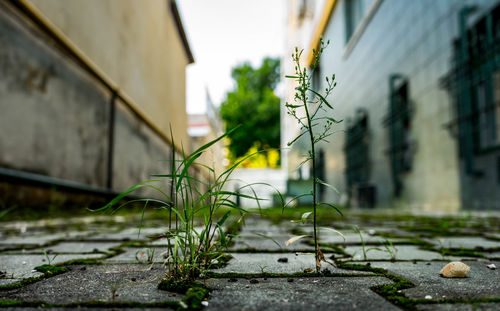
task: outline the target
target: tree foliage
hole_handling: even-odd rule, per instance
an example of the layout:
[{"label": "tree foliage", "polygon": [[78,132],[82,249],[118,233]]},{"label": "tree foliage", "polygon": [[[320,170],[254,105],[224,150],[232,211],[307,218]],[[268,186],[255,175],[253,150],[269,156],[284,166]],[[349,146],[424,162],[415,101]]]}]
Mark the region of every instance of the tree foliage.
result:
[{"label": "tree foliage", "polygon": [[226,124],[226,129],[230,130],[238,125],[242,125],[238,130],[233,132],[229,135],[230,143],[229,148],[230,156],[233,160],[244,155],[253,147],[262,150],[270,148],[279,148],[280,142],[280,99],[275,95],[274,90],[279,82],[280,78],[280,60],[277,58],[265,58],[260,68],[254,68],[248,63],[244,63],[232,69],[232,77],[235,82],[235,86],[233,90],[227,93],[226,98],[221,105],[221,115]]}]

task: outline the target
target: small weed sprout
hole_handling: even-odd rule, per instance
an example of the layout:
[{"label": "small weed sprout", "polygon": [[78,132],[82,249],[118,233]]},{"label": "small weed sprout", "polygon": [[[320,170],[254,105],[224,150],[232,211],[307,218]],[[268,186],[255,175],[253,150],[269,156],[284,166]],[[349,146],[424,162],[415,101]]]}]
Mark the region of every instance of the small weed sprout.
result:
[{"label": "small weed sprout", "polygon": [[[374,250],[382,251],[381,249],[376,247],[366,248],[365,242],[361,231],[356,225],[354,225],[352,226],[354,231],[359,234],[362,247],[363,258],[364,262],[368,260],[367,255],[368,252]],[[357,251],[356,251],[351,255],[352,259],[354,259],[354,258],[357,253]]]},{"label": "small weed sprout", "polygon": [[58,255],[59,254],[54,255],[51,259],[50,257],[45,249],[42,248],[42,251],[48,263],[48,265],[52,265],[53,262]]},{"label": "small weed sprout", "polygon": [[[205,151],[237,129],[236,127],[221,136],[205,144],[190,154],[185,154],[184,150],[180,151],[181,156],[177,159],[179,151],[174,148],[174,139],[171,131],[172,143],[170,172],[166,174],[152,175],[156,179],[143,182],[136,185],[123,192],[103,207],[95,211],[110,210],[114,212],[124,206],[134,203],[142,204],[142,213],[139,226],[141,229],[146,208],[154,206],[163,210],[168,214],[168,230],[164,236],[167,242],[167,251],[163,255],[168,272],[164,288],[172,284],[189,283],[220,259],[232,236],[225,231],[226,222],[234,211],[238,218],[237,223],[241,222],[247,211],[237,206],[234,197],[242,197],[255,200],[259,203],[259,198],[233,191],[226,190],[225,185],[236,167],[256,153],[245,156],[220,174],[214,168],[196,162]],[[141,188],[147,188],[152,189],[158,193],[161,198],[154,198],[136,199],[121,203],[129,194]],[[148,261],[153,259],[154,253],[150,251],[147,255]],[[167,190],[162,189],[161,185],[166,186]],[[244,185],[240,189],[253,185]],[[210,176],[200,178],[196,176]]]},{"label": "small weed sprout", "polygon": [[154,259],[155,249],[147,248],[143,249],[145,250],[138,250],[135,255],[136,260],[139,262],[146,262],[150,264],[154,263]]},{"label": "small weed sprout", "polygon": [[[302,67],[300,61],[303,51],[295,47],[295,53],[292,54],[292,58],[295,65],[295,74],[285,76],[296,81],[298,85],[294,97],[294,103],[286,103],[287,114],[294,118],[300,126],[300,134],[287,144],[290,146],[303,136],[307,137],[310,144],[310,148],[305,159],[300,166],[307,162],[311,161],[313,186],[310,193],[300,196],[312,195],[313,211],[306,213],[302,216],[303,223],[312,213],[313,221],[313,235],[315,250],[316,268],[316,272],[320,273],[321,265],[321,261],[326,261],[318,245],[317,218],[317,207],[320,205],[331,207],[338,212],[342,214],[336,206],[326,203],[318,202],[318,186],[323,185],[339,193],[334,187],[321,180],[317,177],[316,166],[316,145],[321,142],[328,142],[327,138],[333,134],[333,125],[341,122],[329,116],[334,107],[326,100],[336,85],[335,75],[325,78],[326,83],[326,87],[322,95],[318,90],[313,89],[311,81],[314,71],[318,68],[321,55],[324,49],[330,42],[325,43],[321,37],[318,50],[312,49],[314,59],[310,71],[306,68]],[[288,245],[305,236],[293,237],[286,243]]]},{"label": "small weed sprout", "polygon": [[265,269],[269,266],[264,266],[258,265],[259,269],[260,269],[262,274],[266,273],[265,272]]},{"label": "small weed sprout", "polygon": [[384,247],[386,252],[390,255],[391,259],[391,261],[395,261],[396,259],[397,249],[390,240],[386,239],[385,238],[385,242]]},{"label": "small weed sprout", "polygon": [[118,295],[117,296],[117,292],[119,288],[120,284],[121,283],[117,282],[111,285],[111,302],[114,303],[116,299],[116,298]]},{"label": "small weed sprout", "polygon": [[[353,225],[353,230],[359,235],[362,247],[363,257],[366,262],[367,259],[367,255],[366,257],[367,250],[365,249],[365,245],[363,237],[361,232],[359,228],[355,225]],[[356,252],[354,252],[352,256],[354,258]]]}]

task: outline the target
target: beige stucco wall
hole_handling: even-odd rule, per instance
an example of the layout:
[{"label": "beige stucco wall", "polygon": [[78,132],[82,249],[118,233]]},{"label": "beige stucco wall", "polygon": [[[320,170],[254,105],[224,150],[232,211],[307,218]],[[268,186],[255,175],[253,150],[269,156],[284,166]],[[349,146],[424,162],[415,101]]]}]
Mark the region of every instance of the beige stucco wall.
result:
[{"label": "beige stucco wall", "polygon": [[171,122],[176,141],[188,142],[187,135],[187,118],[185,110],[185,67],[189,62],[167,0],[138,1],[134,0],[73,0],[69,1],[51,0],[26,0],[55,26],[103,72],[119,87],[120,91],[130,97],[133,104],[137,105],[158,128],[169,136],[169,126]]}]

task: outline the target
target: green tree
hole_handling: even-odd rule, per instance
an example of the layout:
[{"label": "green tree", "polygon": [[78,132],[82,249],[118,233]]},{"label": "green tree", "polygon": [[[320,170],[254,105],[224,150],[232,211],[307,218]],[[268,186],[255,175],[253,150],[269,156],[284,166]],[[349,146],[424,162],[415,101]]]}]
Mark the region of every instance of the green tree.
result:
[{"label": "green tree", "polygon": [[280,99],[275,95],[274,91],[280,79],[280,60],[277,58],[265,58],[260,68],[254,68],[248,63],[244,63],[232,69],[232,77],[235,82],[235,86],[233,90],[227,93],[226,98],[221,105],[221,115],[226,125],[226,129],[230,130],[238,125],[242,125],[238,130],[233,132],[229,135],[230,143],[229,148],[230,156],[233,160],[246,154],[250,148],[255,147],[259,150],[271,148],[279,148],[280,144]]}]

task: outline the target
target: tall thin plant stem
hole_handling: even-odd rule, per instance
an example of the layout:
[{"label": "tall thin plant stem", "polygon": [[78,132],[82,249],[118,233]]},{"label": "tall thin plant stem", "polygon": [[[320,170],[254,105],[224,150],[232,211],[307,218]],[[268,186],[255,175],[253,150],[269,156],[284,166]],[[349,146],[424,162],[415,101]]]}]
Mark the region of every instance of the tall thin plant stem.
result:
[{"label": "tall thin plant stem", "polygon": [[[340,213],[337,207],[327,203],[319,203],[317,192],[318,184],[322,184],[335,188],[318,179],[316,169],[316,144],[320,142],[329,142],[325,139],[333,134],[332,129],[333,124],[341,122],[330,117],[329,113],[333,108],[326,99],[336,85],[335,81],[335,75],[332,75],[331,79],[325,78],[327,86],[323,95],[311,87],[311,79],[313,75],[308,73],[308,69],[301,66],[300,59],[303,51],[296,48],[292,58],[295,64],[295,75],[285,77],[296,80],[298,84],[294,98],[295,104],[286,103],[287,113],[295,119],[300,127],[300,134],[287,144],[290,146],[304,135],[309,136],[310,148],[307,157],[303,163],[311,161],[312,167],[312,188],[311,193],[313,200],[313,234],[315,250],[316,267],[316,271],[319,272],[321,267],[321,261],[326,261],[319,247],[317,231],[317,208],[318,204],[322,204],[333,207],[336,211]],[[315,71],[319,64],[321,54],[328,43],[324,43],[322,38],[318,50],[313,49],[314,60],[311,67],[311,72]],[[314,128],[319,126],[322,122],[324,126],[322,130],[316,130],[317,135],[314,134]],[[302,215],[303,222],[312,212],[308,212]],[[306,117],[302,117],[298,110],[303,110]],[[318,114],[321,110],[325,114]]]}]

